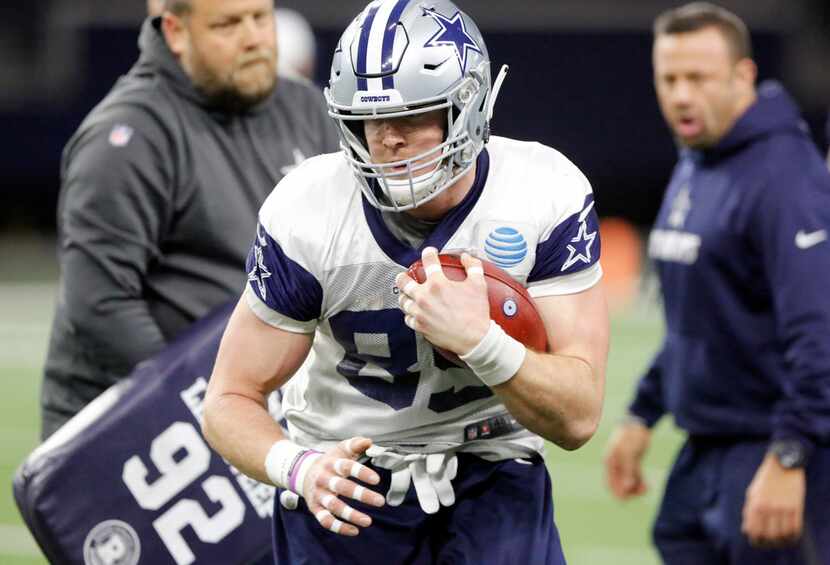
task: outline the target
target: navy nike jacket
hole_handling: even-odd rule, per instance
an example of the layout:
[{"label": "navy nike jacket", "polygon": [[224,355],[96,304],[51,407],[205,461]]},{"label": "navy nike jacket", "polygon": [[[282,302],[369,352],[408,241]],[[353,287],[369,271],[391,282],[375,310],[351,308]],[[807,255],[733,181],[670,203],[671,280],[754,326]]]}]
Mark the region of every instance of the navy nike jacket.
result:
[{"label": "navy nike jacket", "polygon": [[649,253],[658,271],[663,294],[667,332],[663,346],[639,384],[630,411],[651,426],[666,412],[671,413],[679,426],[692,435],[801,440],[810,452],[819,443],[830,445],[830,199],[830,173],[807,132],[793,101],[777,83],[766,83],[760,86],[758,98],[717,146],[703,151],[682,150],[649,241]]}]

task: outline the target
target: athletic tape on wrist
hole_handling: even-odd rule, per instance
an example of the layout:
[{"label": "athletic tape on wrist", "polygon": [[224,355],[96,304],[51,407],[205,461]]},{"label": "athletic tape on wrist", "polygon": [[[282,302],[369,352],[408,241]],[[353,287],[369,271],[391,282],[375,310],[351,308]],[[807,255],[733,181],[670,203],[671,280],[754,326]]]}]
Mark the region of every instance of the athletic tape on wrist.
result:
[{"label": "athletic tape on wrist", "polygon": [[308,471],[315,460],[321,456],[321,453],[314,450],[306,450],[299,458],[292,467],[289,473],[289,480],[288,489],[302,496],[304,485],[304,481]]},{"label": "athletic tape on wrist", "polygon": [[293,465],[305,450],[303,448],[289,440],[285,439],[273,444],[266,457],[265,464],[266,473],[273,484],[283,488],[288,488],[289,474]]},{"label": "athletic tape on wrist", "polygon": [[271,447],[266,457],[265,464],[266,474],[273,484],[301,495],[305,476],[311,464],[321,454],[313,450],[304,449],[290,440],[280,440]]},{"label": "athletic tape on wrist", "polygon": [[507,334],[495,321],[491,320],[488,331],[479,343],[469,353],[459,356],[473,371],[483,383],[491,387],[504,383],[514,376],[523,363],[526,353],[525,346]]}]

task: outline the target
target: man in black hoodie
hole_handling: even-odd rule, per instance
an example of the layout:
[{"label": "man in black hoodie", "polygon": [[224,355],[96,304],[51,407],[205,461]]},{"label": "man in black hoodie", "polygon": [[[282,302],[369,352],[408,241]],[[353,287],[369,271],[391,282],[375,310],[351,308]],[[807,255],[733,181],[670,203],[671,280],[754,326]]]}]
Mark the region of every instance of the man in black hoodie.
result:
[{"label": "man in black hoodie", "polygon": [[272,0],[165,0],[163,16],[147,18],[140,33],[141,58],[84,121],[64,149],[58,219],[61,281],[42,390],[42,434],[44,439],[110,385],[127,375],[136,364],[161,350],[170,339],[213,308],[237,296],[245,281],[242,271],[259,207],[278,181],[306,157],[339,149],[319,91],[309,85],[275,76],[276,51]]},{"label": "man in black hoodie", "polygon": [[655,85],[661,109],[680,146],[680,156],[649,241],[648,253],[657,266],[664,301],[666,336],[661,350],[640,382],[629,415],[610,440],[605,463],[609,486],[616,497],[626,498],[646,492],[640,462],[648,446],[652,426],[667,412],[689,436],[672,468],[654,530],[654,540],[666,564],[796,564],[830,563],[830,338],[830,176],[791,98],[777,82],[755,86],[756,71],[746,27],[737,16],[708,3],[694,3],[668,12],[656,20],[653,56]]}]

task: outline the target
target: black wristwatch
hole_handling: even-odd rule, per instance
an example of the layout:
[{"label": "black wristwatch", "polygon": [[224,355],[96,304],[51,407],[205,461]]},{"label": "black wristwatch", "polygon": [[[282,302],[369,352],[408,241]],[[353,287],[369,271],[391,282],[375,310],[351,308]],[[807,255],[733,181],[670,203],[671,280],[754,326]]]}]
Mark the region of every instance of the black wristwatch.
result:
[{"label": "black wristwatch", "polygon": [[774,440],[768,449],[768,453],[773,454],[784,469],[799,469],[805,467],[807,460],[807,453],[805,448],[802,443],[796,440]]}]

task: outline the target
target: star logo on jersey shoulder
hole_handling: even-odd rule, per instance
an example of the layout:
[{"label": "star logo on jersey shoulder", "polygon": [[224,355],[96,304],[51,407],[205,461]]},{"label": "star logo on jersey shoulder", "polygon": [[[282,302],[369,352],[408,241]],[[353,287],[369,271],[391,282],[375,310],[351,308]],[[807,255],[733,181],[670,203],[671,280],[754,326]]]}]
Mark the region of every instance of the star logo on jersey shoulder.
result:
[{"label": "star logo on jersey shoulder", "polygon": [[583,221],[579,226],[579,230],[576,235],[568,245],[568,259],[562,267],[561,272],[566,271],[579,262],[591,264],[591,247],[597,237],[597,232],[595,231],[588,233],[588,221]]},{"label": "star logo on jersey shoulder", "polygon": [[568,252],[568,257],[560,272],[565,272],[579,262],[591,265],[591,247],[597,237],[596,229],[588,234],[588,216],[594,208],[594,202],[591,202],[579,215],[579,230],[576,235],[567,246]]},{"label": "star logo on jersey shoulder", "polygon": [[267,289],[265,284],[265,280],[272,277],[272,273],[268,269],[264,263],[264,256],[262,248],[256,244],[254,248],[255,262],[253,269],[248,274],[248,282],[256,282],[261,296],[262,300],[266,300],[267,293]]},{"label": "star logo on jersey shoulder", "polygon": [[466,30],[466,25],[460,11],[450,18],[439,13],[434,9],[424,9],[424,15],[432,18],[441,27],[438,31],[424,46],[429,47],[449,46],[453,47],[463,74],[466,70],[467,58],[471,51],[482,54],[481,48]]}]

